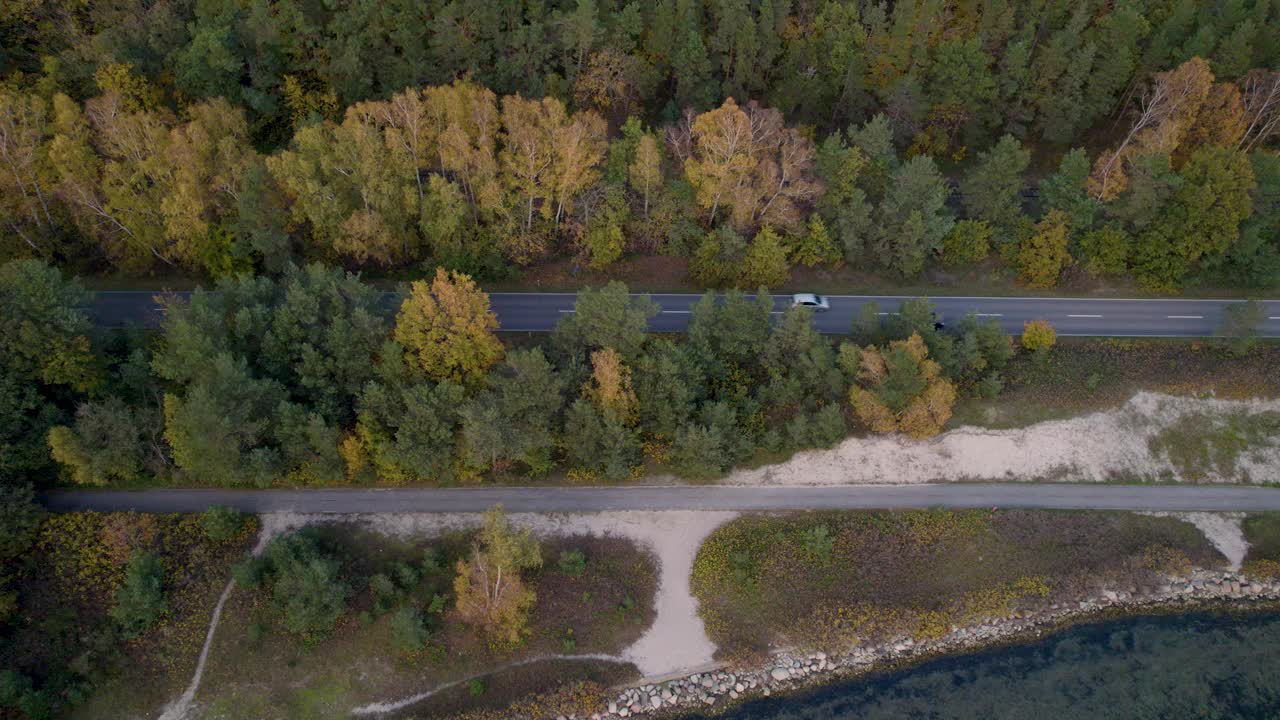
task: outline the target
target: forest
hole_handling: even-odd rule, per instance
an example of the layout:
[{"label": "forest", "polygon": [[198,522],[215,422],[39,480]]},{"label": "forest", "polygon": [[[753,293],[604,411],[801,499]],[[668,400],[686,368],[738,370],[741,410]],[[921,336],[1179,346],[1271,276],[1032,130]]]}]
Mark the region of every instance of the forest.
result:
[{"label": "forest", "polygon": [[854,426],[921,437],[940,433],[959,394],[996,395],[1015,344],[994,322],[968,317],[938,331],[928,301],[910,301],[898,315],[882,316],[869,304],[847,337],[837,342],[816,332],[808,309],[796,308],[775,320],[769,294],[709,293],[694,307],[685,337],[650,335],[646,329],[657,308],[646,296],[631,296],[621,282],[585,291],[551,336],[509,335],[499,340],[487,296],[465,275],[438,270],[432,281],[416,281],[401,294],[394,317],[383,312],[384,295],[352,274],[316,264],[287,268],[280,279],[237,277],[167,305],[160,332],[94,332],[80,308],[85,292],[39,261],[25,259],[0,267],[0,299],[16,310],[1,326],[5,410],[0,428],[0,472],[13,484],[245,486],[455,483],[545,476],[555,470],[578,482],[618,482],[658,469],[693,479],[711,479],[748,460],[784,457],[799,449],[834,446]]},{"label": "forest", "polygon": [[684,258],[691,283],[703,287],[778,287],[794,266],[850,267],[905,280],[932,269],[987,263],[1006,269],[1023,287],[1052,288],[1067,277],[1128,278],[1153,291],[1199,286],[1265,288],[1280,284],[1280,162],[1274,153],[1280,122],[1280,8],[1265,0],[1205,4],[1189,0],[816,2],[725,0],[525,2],[228,2],[224,0],[89,3],[23,0],[0,9],[0,259],[30,257],[88,275],[224,278],[318,261],[380,277],[429,276],[438,266],[490,281],[557,257],[604,273],[624,256],[660,255]]}]

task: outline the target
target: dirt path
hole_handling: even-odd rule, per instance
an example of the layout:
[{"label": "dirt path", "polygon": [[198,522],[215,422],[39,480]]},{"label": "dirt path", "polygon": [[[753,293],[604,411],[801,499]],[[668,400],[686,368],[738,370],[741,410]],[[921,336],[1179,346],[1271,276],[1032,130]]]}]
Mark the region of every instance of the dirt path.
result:
[{"label": "dirt path", "polygon": [[[200,687],[208,657],[216,631],[220,623],[223,609],[235,586],[235,582],[233,578],[225,586],[215,606],[202,648],[191,681],[182,695],[164,708],[158,720],[186,720],[190,715],[193,705],[194,698]],[[269,539],[279,532],[278,528],[271,527],[263,520],[258,539],[250,554],[257,555],[264,549]]]}]

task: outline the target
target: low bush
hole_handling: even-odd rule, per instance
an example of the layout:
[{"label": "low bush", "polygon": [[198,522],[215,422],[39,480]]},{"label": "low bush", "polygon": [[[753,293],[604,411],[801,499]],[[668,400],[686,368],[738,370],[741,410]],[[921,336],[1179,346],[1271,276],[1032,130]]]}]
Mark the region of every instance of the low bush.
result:
[{"label": "low bush", "polygon": [[126,639],[135,637],[153,626],[161,619],[167,608],[163,588],[163,567],[159,558],[154,554],[135,551],[128,561],[124,584],[117,590],[110,614],[119,624]]}]

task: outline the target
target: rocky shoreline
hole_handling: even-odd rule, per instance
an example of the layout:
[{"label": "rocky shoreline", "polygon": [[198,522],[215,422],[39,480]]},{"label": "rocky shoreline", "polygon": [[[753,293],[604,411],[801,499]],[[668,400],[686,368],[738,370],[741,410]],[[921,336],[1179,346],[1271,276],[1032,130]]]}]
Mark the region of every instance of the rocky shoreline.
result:
[{"label": "rocky shoreline", "polygon": [[1098,615],[1158,610],[1189,610],[1225,603],[1249,608],[1280,600],[1280,578],[1262,579],[1235,572],[1197,571],[1187,576],[1167,578],[1162,584],[1148,588],[1105,588],[1089,598],[1070,603],[1052,603],[1036,609],[1017,612],[1010,616],[959,628],[938,639],[919,641],[903,636],[841,654],[780,652],[772,655],[768,664],[752,671],[713,670],[658,683],[640,685],[623,690],[602,710],[589,715],[562,716],[559,720],[605,720],[632,717],[671,718],[696,710],[721,710],[745,700],[798,689],[948,654],[968,652],[1024,637],[1034,637],[1069,624],[1095,619]]}]

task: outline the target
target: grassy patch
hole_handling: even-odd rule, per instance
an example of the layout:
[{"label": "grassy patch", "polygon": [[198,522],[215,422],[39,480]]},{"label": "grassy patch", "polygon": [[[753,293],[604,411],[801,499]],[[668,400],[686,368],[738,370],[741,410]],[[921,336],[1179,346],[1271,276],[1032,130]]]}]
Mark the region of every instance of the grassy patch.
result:
[{"label": "grassy patch", "polygon": [[[613,681],[635,670],[591,663],[563,663],[548,673],[543,663],[512,666],[524,660],[544,656],[615,653],[634,641],[652,621],[656,570],[650,555],[623,539],[588,536],[545,537],[542,542],[543,567],[527,577],[537,596],[527,640],[512,653],[498,652],[453,615],[452,581],[455,563],[468,551],[471,534],[457,532],[423,541],[402,541],[347,524],[323,526],[324,538],[339,550],[344,578],[355,591],[334,632],[310,643],[289,634],[281,625],[266,593],[235,591],[213,649],[200,702],[229,713],[208,718],[235,717],[238,707],[256,707],[255,716],[280,718],[345,717],[353,707],[405,697],[477,675],[485,676],[476,693],[466,681],[430,700],[430,707],[447,708],[450,712],[471,707],[497,707],[529,692],[548,691],[577,680]],[[398,607],[417,607],[428,619],[429,637],[424,648],[410,653],[397,649],[391,624]],[[379,602],[369,580],[378,573],[394,577],[399,565],[413,565],[421,570],[420,582],[393,602]],[[435,570],[425,570],[423,559],[429,548]],[[439,613],[429,610],[436,596],[440,596]],[[424,712],[420,707],[406,709],[406,717]]]},{"label": "grassy patch", "polygon": [[1270,412],[1251,414],[1241,412],[1222,415],[1199,413],[1186,415],[1148,440],[1152,454],[1166,456],[1182,477],[1189,479],[1204,479],[1211,476],[1235,477],[1241,456],[1251,450],[1274,447],[1280,440],[1280,413]]},{"label": "grassy patch", "polygon": [[1065,339],[1044,358],[1036,358],[1027,353],[1017,354],[1005,371],[1005,390],[993,400],[967,398],[956,405],[950,426],[973,425],[994,428],[1011,428],[1118,407],[1140,390],[1187,396],[1212,396],[1225,399],[1268,398],[1280,397],[1280,344],[1262,343],[1246,357],[1235,357],[1203,341],[1118,339]]},{"label": "grassy patch", "polygon": [[[33,549],[15,571],[19,605],[11,622],[0,627],[0,667],[27,676],[52,717],[146,717],[183,689],[193,670],[216,599],[230,577],[229,567],[243,555],[256,532],[256,520],[247,519],[241,531],[219,541],[209,539],[197,514],[144,515],[133,513],[77,513],[46,516]],[[154,626],[133,638],[126,637],[109,614],[117,591],[124,580],[126,561],[135,551],[156,554],[163,568],[162,585],[165,609]]]},{"label": "grassy patch", "polygon": [[1068,601],[1099,585],[1126,589],[1155,582],[1159,574],[1221,563],[1221,558],[1195,528],[1178,520],[1117,513],[1026,511],[913,511],[817,513],[745,517],[721,527],[704,543],[695,562],[691,584],[710,635],[728,656],[748,656],[780,643],[835,650],[859,640],[907,633],[920,638],[941,635],[954,625],[1003,616],[1042,602]]}]

